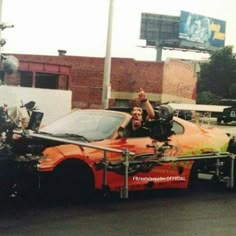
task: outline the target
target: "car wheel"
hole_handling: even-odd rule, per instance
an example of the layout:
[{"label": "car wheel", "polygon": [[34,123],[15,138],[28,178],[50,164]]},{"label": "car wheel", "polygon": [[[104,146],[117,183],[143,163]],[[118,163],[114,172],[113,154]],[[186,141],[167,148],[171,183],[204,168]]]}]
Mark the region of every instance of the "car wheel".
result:
[{"label": "car wheel", "polygon": [[236,154],[236,138],[232,137],[229,142],[228,149],[227,150],[228,152]]},{"label": "car wheel", "polygon": [[223,120],[224,124],[226,124],[230,121],[227,119],[225,119]]},{"label": "car wheel", "polygon": [[76,160],[71,160],[61,164],[57,167],[52,174],[49,179],[49,184],[47,190],[50,193],[46,196],[49,196],[55,200],[62,200],[81,201],[89,199],[94,191],[94,179],[93,174],[91,170],[85,163],[79,162]]},{"label": "car wheel", "polygon": [[12,182],[10,178],[2,178],[1,176],[0,185],[0,200],[4,200],[8,199],[12,192],[12,189],[14,185],[14,184],[13,180]]},{"label": "car wheel", "polygon": [[192,166],[190,175],[189,179],[189,183],[188,188],[190,189],[195,188],[193,187],[197,184],[198,180],[198,174],[199,164],[196,160]]},{"label": "car wheel", "polygon": [[201,182],[199,178],[198,179],[198,174],[201,169],[203,168],[204,164],[202,161],[195,161],[191,169],[191,171],[189,181],[189,186],[187,186],[191,189],[194,189],[201,185]]}]

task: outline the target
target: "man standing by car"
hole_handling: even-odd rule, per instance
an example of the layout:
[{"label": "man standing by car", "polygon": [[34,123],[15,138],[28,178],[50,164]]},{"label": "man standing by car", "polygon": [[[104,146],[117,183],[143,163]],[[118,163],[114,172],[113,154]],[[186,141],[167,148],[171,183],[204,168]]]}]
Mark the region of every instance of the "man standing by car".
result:
[{"label": "man standing by car", "polygon": [[[144,118],[143,117],[143,109],[140,107],[134,106],[131,112],[132,118],[132,119],[130,127],[128,127],[129,133],[129,137],[144,137],[149,135],[149,130],[145,127],[143,125]],[[143,104],[147,112],[147,116],[146,119],[151,119],[155,117],[155,113],[153,108],[151,104],[148,100],[146,95],[143,89],[141,88],[138,94],[138,100],[139,100],[141,104]]]}]

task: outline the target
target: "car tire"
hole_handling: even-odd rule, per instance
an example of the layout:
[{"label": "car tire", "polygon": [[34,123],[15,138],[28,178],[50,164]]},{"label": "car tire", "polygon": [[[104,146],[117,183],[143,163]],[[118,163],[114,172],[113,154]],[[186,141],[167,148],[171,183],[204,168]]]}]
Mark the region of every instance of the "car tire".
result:
[{"label": "car tire", "polygon": [[229,123],[230,121],[228,119],[224,119],[223,122],[225,124]]},{"label": "car tire", "polygon": [[191,189],[192,189],[197,185],[198,181],[198,171],[200,164],[199,162],[195,161],[192,166],[190,175],[189,180],[188,188]]},{"label": "car tire", "polygon": [[51,200],[67,200],[75,202],[87,200],[91,198],[94,191],[95,191],[94,184],[94,179],[93,174],[90,168],[85,163],[75,160],[70,160],[63,163],[56,167],[52,174],[48,179],[48,183],[46,183],[46,193],[44,189],[45,196]]}]

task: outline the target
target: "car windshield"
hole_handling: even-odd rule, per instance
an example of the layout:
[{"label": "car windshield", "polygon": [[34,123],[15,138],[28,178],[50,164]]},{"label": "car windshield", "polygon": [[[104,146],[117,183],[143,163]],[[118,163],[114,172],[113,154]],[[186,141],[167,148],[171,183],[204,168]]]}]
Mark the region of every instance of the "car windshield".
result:
[{"label": "car windshield", "polygon": [[85,141],[85,140],[90,141],[97,141],[105,139],[111,138],[115,131],[117,127],[119,127],[125,118],[125,114],[107,111],[99,110],[79,110],[71,113],[39,130],[41,134],[42,133],[49,134],[54,136],[58,136],[66,138],[70,138],[77,139]]}]

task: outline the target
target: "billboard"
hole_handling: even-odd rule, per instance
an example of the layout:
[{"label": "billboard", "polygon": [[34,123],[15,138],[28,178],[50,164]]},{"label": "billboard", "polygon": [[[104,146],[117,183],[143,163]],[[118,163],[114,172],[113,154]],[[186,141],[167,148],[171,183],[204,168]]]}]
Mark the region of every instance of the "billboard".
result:
[{"label": "billboard", "polygon": [[178,41],[179,29],[179,17],[173,16],[154,14],[146,13],[142,13],[141,22],[140,40],[141,39],[145,39],[147,43],[148,46],[153,46],[170,44],[172,46],[177,46],[179,39]]},{"label": "billboard", "polygon": [[[218,48],[220,47],[224,47],[225,42],[226,22],[221,20],[208,17],[184,11],[181,11],[179,27],[179,39],[184,42],[180,43],[183,45],[189,45],[189,46],[197,44],[199,48],[207,48],[214,47]],[[189,41],[185,44],[184,41]]]}]

